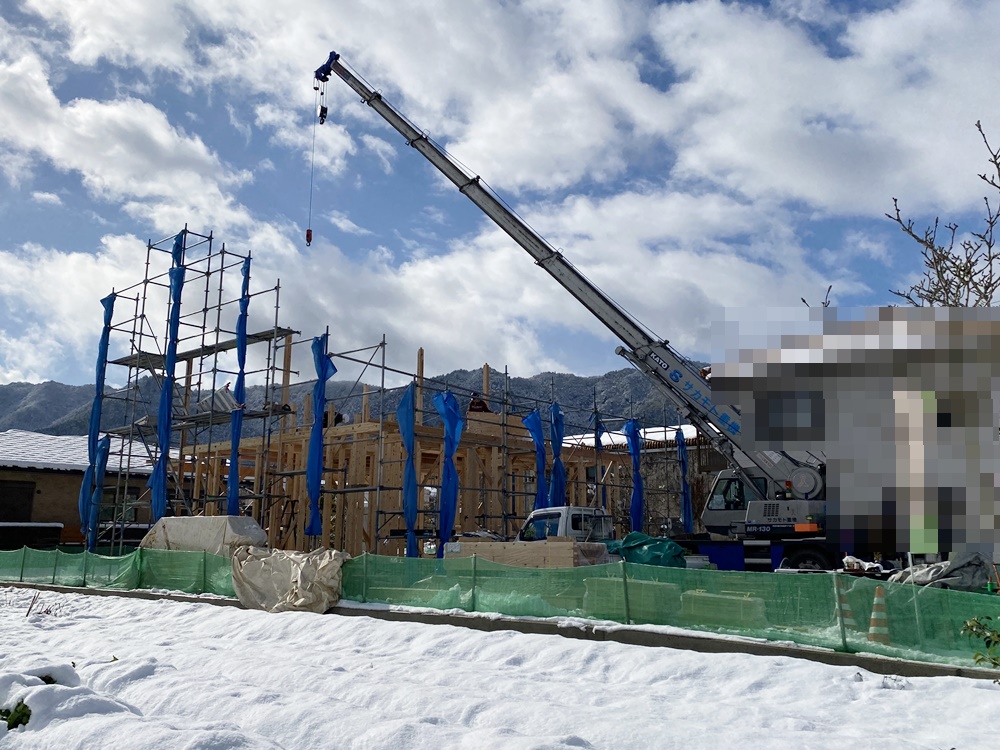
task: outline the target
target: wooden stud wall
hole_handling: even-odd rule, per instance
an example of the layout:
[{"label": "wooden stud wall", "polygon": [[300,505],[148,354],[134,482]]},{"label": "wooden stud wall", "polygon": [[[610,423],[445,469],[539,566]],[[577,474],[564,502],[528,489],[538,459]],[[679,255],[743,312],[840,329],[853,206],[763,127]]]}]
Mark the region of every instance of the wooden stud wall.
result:
[{"label": "wooden stud wall", "polygon": [[[329,545],[359,556],[363,551],[403,555],[406,538],[390,534],[405,529],[402,513],[402,480],[405,452],[395,420],[383,421],[382,490],[377,492],[379,423],[357,417],[354,423],[328,427],[324,432],[323,535],[315,540],[303,535],[308,509],[305,475],[311,417],[300,422],[291,414],[288,429],[283,430],[267,451],[262,438],[244,438],[240,450],[240,478],[253,480],[259,498],[254,514],[268,532],[269,542],[274,548],[307,550],[310,546]],[[455,525],[456,533],[485,529],[503,535],[504,504],[508,515],[523,518],[532,509],[534,493],[534,450],[528,432],[520,425],[508,425],[504,437],[500,414],[478,413],[470,417],[455,457],[460,486]],[[219,511],[215,499],[225,492],[221,478],[227,475],[228,442],[197,446],[197,454],[185,458],[184,469],[194,480],[193,496],[196,509],[211,515]],[[418,529],[436,529],[437,514],[426,512],[424,488],[440,486],[443,457],[442,427],[416,426],[414,458],[418,484]],[[564,457],[568,475],[567,500],[575,505],[586,503],[585,476],[596,460],[593,450],[577,448]],[[503,472],[505,450],[507,474]]]}]

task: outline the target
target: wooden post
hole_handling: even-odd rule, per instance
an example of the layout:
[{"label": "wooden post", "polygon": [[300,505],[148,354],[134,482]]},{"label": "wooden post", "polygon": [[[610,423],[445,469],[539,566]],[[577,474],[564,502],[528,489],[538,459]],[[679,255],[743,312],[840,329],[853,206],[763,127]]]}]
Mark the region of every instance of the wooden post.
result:
[{"label": "wooden post", "polygon": [[416,424],[420,425],[423,424],[423,393],[424,371],[424,350],[421,346],[417,351],[416,382],[415,394]]},{"label": "wooden post", "polygon": [[488,402],[490,394],[490,390],[491,386],[490,381],[490,367],[488,363],[484,363],[482,370],[482,397]]}]

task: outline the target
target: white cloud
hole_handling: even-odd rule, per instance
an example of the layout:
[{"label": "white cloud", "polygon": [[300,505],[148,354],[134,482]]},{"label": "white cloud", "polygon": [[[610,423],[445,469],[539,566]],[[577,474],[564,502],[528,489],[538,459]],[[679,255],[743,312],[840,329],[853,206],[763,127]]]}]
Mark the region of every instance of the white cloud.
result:
[{"label": "white cloud", "polygon": [[232,104],[227,103],[226,110],[229,122],[232,128],[242,136],[246,144],[249,145],[252,137],[252,130],[249,124],[241,120],[235,108]]},{"label": "white cloud", "polygon": [[371,235],[371,231],[359,226],[353,222],[343,212],[333,211],[327,217],[336,228],[343,232],[360,236]]},{"label": "white cloud", "polygon": [[134,98],[105,102],[79,98],[63,106],[56,98],[45,77],[45,66],[36,55],[26,54],[14,59],[0,60],[0,108],[8,114],[0,122],[0,139],[24,155],[41,155],[58,169],[78,173],[86,189],[103,202],[121,202],[124,211],[164,232],[190,221],[225,228],[246,224],[247,214],[225,191],[248,180],[250,174],[228,171],[198,137],[188,136],[171,125],[161,110]]},{"label": "white cloud", "polygon": [[77,0],[67,3],[56,0],[24,0],[25,9],[43,16],[49,22],[67,33],[69,37],[68,57],[75,63],[86,66],[95,65],[102,57],[120,65],[132,65],[148,71],[152,67],[163,67],[177,73],[190,69],[193,63],[188,42],[189,34],[187,20],[182,10],[186,3],[176,0],[167,0],[151,5],[143,0],[117,0],[112,13],[101,0]]},{"label": "white cloud", "polygon": [[[837,231],[824,252],[803,249],[812,218],[880,219],[895,194],[909,211],[979,208],[984,152],[971,123],[1000,124],[1000,105],[988,96],[1000,74],[982,60],[995,43],[996,22],[991,4],[910,0],[876,12],[850,12],[823,0],[776,0],[768,6],[701,0],[684,3],[534,0],[514,3],[429,0],[406,9],[375,0],[342,0],[333,23],[326,3],[170,1],[155,5],[129,0],[109,8],[96,1],[25,0],[37,28],[0,26],[0,170],[29,196],[60,195],[30,185],[38,162],[50,164],[77,196],[79,179],[99,213],[120,209],[136,224],[136,233],[210,227],[231,247],[253,249],[255,285],[281,282],[281,322],[312,336],[330,326],[337,348],[374,344],[386,333],[397,365],[407,368],[418,345],[428,348],[430,371],[501,361],[523,375],[546,369],[582,368],[614,349],[611,335],[484,218],[470,231],[417,162],[375,113],[337,78],[327,87],[328,123],[313,125],[310,73],[333,47],[408,116],[509,198],[569,259],[653,329],[693,356],[706,352],[708,323],[718,306],[786,304],[822,297],[829,282],[842,297],[870,293],[876,282],[856,272],[857,262],[889,263],[893,242],[874,230]],[[0,283],[0,310],[24,324],[0,332],[22,355],[0,354],[0,377],[45,375],[55,356],[91,359],[98,299],[114,284],[138,281],[135,239],[111,238],[90,254],[28,243],[0,253],[12,280]],[[287,195],[312,159],[314,133],[316,173],[343,248],[321,237],[306,251]],[[592,333],[593,351],[553,353],[552,342],[567,331]],[[75,78],[103,78],[109,69],[107,89],[73,88]],[[397,218],[397,208],[416,192],[418,209]],[[369,230],[349,218],[363,216],[383,243],[370,247]],[[30,297],[46,281],[30,265],[55,275],[43,293]],[[811,32],[816,27],[838,51],[834,56]],[[385,227],[369,209],[384,204]]]},{"label": "white cloud", "polygon": [[362,142],[368,150],[374,153],[381,163],[384,174],[392,174],[392,160],[396,155],[396,149],[386,141],[377,137],[366,134],[361,137]]},{"label": "white cloud", "polygon": [[47,205],[60,206],[62,205],[62,201],[58,194],[49,192],[39,191],[33,191],[31,195],[33,200],[38,203]]},{"label": "white cloud", "polygon": [[660,6],[652,29],[661,52],[682,78],[667,94],[677,112],[678,171],[757,198],[770,195],[782,200],[803,201],[826,212],[879,216],[893,195],[915,195],[909,203],[918,211],[932,204],[952,209],[968,207],[976,196],[965,176],[975,173],[983,156],[972,125],[978,119],[1000,123],[1000,106],[977,93],[997,87],[1000,75],[995,69],[981,64],[981,50],[992,48],[996,31],[995,14],[988,3],[909,2],[881,12],[855,16],[848,22],[842,39],[851,54],[833,60],[797,26],[788,26],[755,7],[709,1]]},{"label": "white cloud", "polygon": [[99,301],[114,288],[122,289],[142,278],[142,257],[135,250],[145,248],[145,243],[134,237],[106,236],[96,252],[64,251],[32,244],[0,252],[0,264],[5,270],[0,276],[0,320],[6,321],[0,332],[0,382],[47,379],[67,365],[66,359],[90,362],[96,357],[96,341],[99,336],[103,312]]},{"label": "white cloud", "polygon": [[257,127],[270,129],[273,133],[270,139],[275,143],[298,151],[306,161],[314,157],[316,167],[321,171],[328,171],[335,174],[342,172],[345,168],[347,155],[355,153],[356,149],[351,138],[343,127],[330,122],[314,129],[313,125],[301,125],[298,116],[294,111],[281,108],[273,104],[265,104],[257,107],[255,111]]}]

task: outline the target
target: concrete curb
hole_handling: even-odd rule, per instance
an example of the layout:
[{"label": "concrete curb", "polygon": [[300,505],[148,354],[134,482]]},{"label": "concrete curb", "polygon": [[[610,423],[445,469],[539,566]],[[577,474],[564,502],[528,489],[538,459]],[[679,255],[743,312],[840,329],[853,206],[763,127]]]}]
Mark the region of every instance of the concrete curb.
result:
[{"label": "concrete curb", "polygon": [[[762,656],[782,656],[809,660],[830,665],[860,667],[877,674],[910,677],[931,677],[948,676],[995,680],[1000,679],[1000,672],[978,668],[918,662],[864,653],[847,653],[806,646],[791,646],[779,643],[741,639],[713,638],[696,634],[664,633],[624,627],[609,627],[601,624],[569,625],[541,620],[529,620],[507,617],[486,617],[458,614],[392,610],[381,606],[347,606],[337,605],[325,613],[350,617],[364,616],[388,621],[409,622],[437,625],[444,624],[487,632],[510,630],[528,634],[550,635],[601,642],[611,642],[655,648],[669,648],[708,653],[743,653]],[[99,596],[115,596],[154,600],[160,599],[246,609],[237,599],[205,598],[194,595],[136,590],[127,591],[14,582],[0,582],[0,586]]]},{"label": "concrete curb", "polygon": [[416,622],[428,624],[446,624],[488,632],[514,630],[524,633],[552,635],[603,642],[612,642],[648,647],[681,649],[705,653],[744,653],[763,656],[782,656],[804,659],[836,666],[860,667],[877,674],[910,677],[952,676],[994,680],[1000,679],[1000,672],[978,668],[918,662],[864,653],[847,653],[813,647],[740,639],[714,638],[697,634],[664,633],[623,627],[609,627],[601,625],[567,625],[539,620],[525,620],[506,617],[490,618],[444,613],[409,612],[376,608],[365,608],[336,606],[327,613],[345,616],[366,616],[386,620]]}]

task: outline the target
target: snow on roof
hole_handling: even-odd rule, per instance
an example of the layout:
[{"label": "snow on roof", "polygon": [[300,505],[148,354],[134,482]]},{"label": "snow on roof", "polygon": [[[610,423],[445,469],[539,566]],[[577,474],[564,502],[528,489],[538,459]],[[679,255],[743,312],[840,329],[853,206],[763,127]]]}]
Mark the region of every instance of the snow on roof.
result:
[{"label": "snow on roof", "polygon": [[[681,430],[686,441],[691,441],[697,438],[698,434],[697,429],[692,425],[681,425],[677,426],[655,427],[640,429],[640,434],[644,442],[658,442],[671,444],[675,442],[677,430]],[[619,431],[602,432],[601,441],[602,447],[606,449],[618,449],[627,450],[627,440],[625,434]],[[594,447],[594,434],[591,432],[578,435],[565,436],[563,445],[567,447],[579,446],[584,447]]]},{"label": "snow on roof", "polygon": [[[0,468],[40,469],[84,472],[89,464],[88,451],[88,437],[75,435],[63,436],[50,435],[21,430],[12,429],[0,433]],[[138,450],[134,450],[131,462],[131,472],[136,473],[151,473],[151,467],[144,448],[138,445]],[[117,469],[117,460],[113,456],[108,465],[109,472]],[[121,447],[112,442],[112,452],[117,451]]]}]

